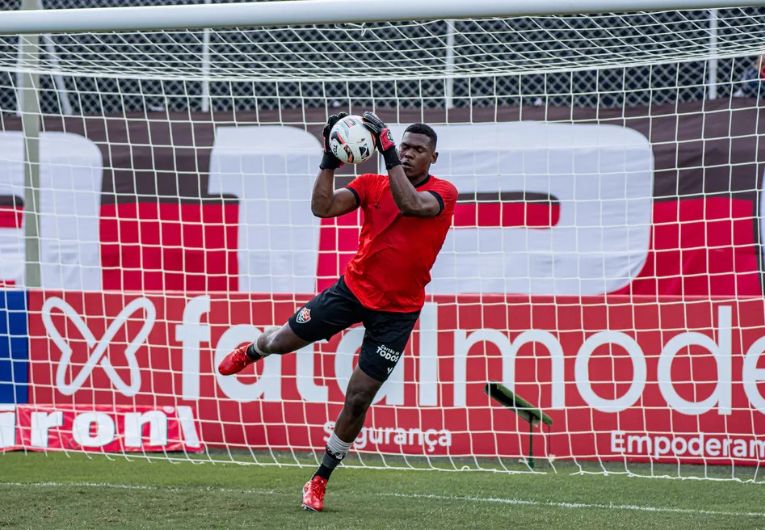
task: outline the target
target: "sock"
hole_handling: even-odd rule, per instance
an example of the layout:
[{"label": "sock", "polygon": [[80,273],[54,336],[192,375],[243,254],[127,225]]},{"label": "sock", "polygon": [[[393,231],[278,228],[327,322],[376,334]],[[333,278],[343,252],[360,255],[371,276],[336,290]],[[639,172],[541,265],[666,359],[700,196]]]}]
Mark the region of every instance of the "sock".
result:
[{"label": "sock", "polygon": [[[271,355],[271,352],[265,352],[260,349],[257,344],[257,340],[250,345],[246,351],[247,355],[252,359],[256,361]],[[266,326],[264,329],[264,333],[272,332],[271,333],[280,328],[280,326]]]},{"label": "sock", "polygon": [[353,442],[344,442],[338,438],[333,431],[327,444],[322,462],[314,476],[319,476],[328,480],[332,472],[341,462],[345,457]]},{"label": "sock", "polygon": [[246,351],[247,356],[256,361],[260,359],[261,359],[261,355],[259,354],[255,348],[255,344],[254,342],[249,345]]},{"label": "sock", "polygon": [[246,349],[247,356],[256,361],[261,359],[269,355],[269,354],[261,351],[257,346],[257,341],[255,341]]},{"label": "sock", "polygon": [[[257,345],[257,339],[247,348],[246,352],[248,356],[252,359],[256,361],[266,357],[271,354],[261,350]],[[267,331],[270,328],[266,328]]]}]

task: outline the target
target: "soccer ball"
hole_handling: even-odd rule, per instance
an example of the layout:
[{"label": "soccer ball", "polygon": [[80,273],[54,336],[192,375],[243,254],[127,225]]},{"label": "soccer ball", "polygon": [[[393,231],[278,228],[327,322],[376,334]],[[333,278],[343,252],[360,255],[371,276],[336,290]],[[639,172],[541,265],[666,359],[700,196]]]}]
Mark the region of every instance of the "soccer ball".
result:
[{"label": "soccer ball", "polygon": [[375,152],[374,138],[370,132],[364,125],[360,116],[350,115],[343,118],[336,123],[330,131],[329,140],[330,148],[332,152],[340,161],[350,164],[359,164],[369,159]]}]

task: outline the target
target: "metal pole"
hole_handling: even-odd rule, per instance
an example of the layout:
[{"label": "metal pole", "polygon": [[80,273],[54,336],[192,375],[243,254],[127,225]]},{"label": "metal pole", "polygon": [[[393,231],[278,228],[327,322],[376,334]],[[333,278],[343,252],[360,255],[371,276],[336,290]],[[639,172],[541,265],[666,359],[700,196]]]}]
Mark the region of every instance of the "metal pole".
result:
[{"label": "metal pole", "polygon": [[529,420],[530,431],[529,438],[529,453],[528,464],[531,469],[534,469],[535,465],[535,460],[533,454],[533,440],[534,422]]},{"label": "metal pole", "polygon": [[[72,115],[73,111],[64,79],[62,75],[56,74],[52,76],[55,84],[61,106],[61,109],[64,115]],[[56,52],[53,40],[50,35],[43,35],[42,39],[45,45],[45,50],[50,59],[52,64],[55,69],[59,69],[60,63],[58,56]]]},{"label": "metal pole", "polygon": [[446,53],[445,86],[445,105],[448,110],[454,108],[453,97],[454,78],[453,77],[455,61],[454,47],[455,31],[455,22],[452,20],[447,20],[447,27]]},{"label": "metal pole", "polygon": [[[203,33],[203,38],[202,61],[201,68],[202,72],[201,103],[201,107],[203,112],[209,111],[210,105],[210,88],[209,83],[210,61],[210,52],[209,48],[210,42],[210,28],[204,28]],[[210,4],[211,0],[205,0],[205,4]]]},{"label": "metal pole", "polygon": [[[22,86],[24,82],[22,77],[22,73],[20,69],[18,69],[15,76],[16,82],[16,113],[17,117],[22,117]],[[22,40],[20,36],[17,52],[17,64],[21,65],[23,60],[23,55]]]},{"label": "metal pole", "polygon": [[718,61],[716,56],[717,52],[718,18],[718,9],[710,9],[709,28],[710,33],[709,42],[709,53],[710,57],[708,61],[708,99],[713,100],[717,98],[717,83]]},{"label": "metal pole", "polygon": [[[19,68],[20,74],[19,97],[23,133],[24,189],[24,215],[23,220],[25,239],[25,286],[33,288],[41,287],[39,221],[40,189],[40,148],[39,144],[40,128],[40,113],[38,88],[39,84],[39,74],[35,73],[39,68],[39,35],[24,35],[20,37]],[[22,0],[21,10],[35,10],[39,8],[39,0]]]}]

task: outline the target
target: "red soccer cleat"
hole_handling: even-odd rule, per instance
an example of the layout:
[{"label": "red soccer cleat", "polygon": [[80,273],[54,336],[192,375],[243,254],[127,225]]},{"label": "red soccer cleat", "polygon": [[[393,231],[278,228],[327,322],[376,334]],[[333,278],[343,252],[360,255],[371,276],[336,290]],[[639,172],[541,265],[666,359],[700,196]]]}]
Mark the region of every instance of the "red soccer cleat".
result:
[{"label": "red soccer cleat", "polygon": [[324,498],[326,491],[327,479],[317,476],[315,476],[305,484],[303,490],[302,509],[318,512],[323,511]]},{"label": "red soccer cleat", "polygon": [[246,367],[256,361],[247,354],[247,350],[251,344],[246,344],[237,348],[230,353],[222,360],[218,366],[219,373],[226,376],[235,374],[241,371]]}]

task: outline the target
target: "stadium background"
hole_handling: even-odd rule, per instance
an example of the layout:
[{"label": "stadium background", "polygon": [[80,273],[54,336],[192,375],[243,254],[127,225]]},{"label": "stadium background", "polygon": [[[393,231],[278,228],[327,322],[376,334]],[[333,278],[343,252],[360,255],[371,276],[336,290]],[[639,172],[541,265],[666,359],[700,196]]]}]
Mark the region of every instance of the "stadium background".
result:
[{"label": "stadium background", "polygon": [[[533,75],[474,78],[455,81],[453,89],[455,107],[534,106],[619,108],[640,105],[702,101],[708,89],[708,62],[691,61],[632,68],[618,68]],[[339,105],[415,107],[440,108],[444,106],[444,81],[409,81],[364,83],[305,83],[211,82],[210,89],[214,111],[284,109],[331,106],[333,100]],[[74,114],[106,114],[149,110],[202,111],[201,83],[144,79],[87,78],[78,76],[77,80],[65,77],[66,87],[76,95],[71,102]],[[709,37],[709,12],[701,10],[689,12],[660,12],[633,19],[651,36],[650,45],[658,49],[671,44],[677,31],[690,41],[706,43]],[[585,17],[574,20],[546,20],[543,24],[530,17],[510,22],[511,29],[526,33],[528,41],[543,41],[552,48],[551,38],[570,39],[571,32],[592,27]],[[43,0],[44,9],[220,3],[236,3],[220,0],[145,0]],[[737,90],[741,74],[752,65],[752,57],[719,60],[717,68],[718,98],[727,98]],[[739,10],[719,10],[720,31],[737,39],[755,39],[757,31],[741,13],[759,13],[758,7]],[[610,31],[602,33],[599,43],[606,53],[634,43],[620,39],[620,16],[597,22]],[[173,60],[183,60],[186,66],[192,66],[202,58],[199,33],[189,32],[187,42],[173,54]],[[42,112],[58,114],[62,111],[53,80],[43,75],[40,93]],[[426,28],[407,27],[404,31],[408,38],[432,37],[445,53],[446,22]],[[151,39],[130,35],[109,41],[109,51],[129,53],[133,44],[140,44],[145,53],[151,54]],[[4,71],[0,76],[0,108],[7,112],[15,109],[16,99],[10,74]],[[67,51],[60,50],[62,60],[78,61],[76,41],[93,42],[89,36],[66,36]],[[457,29],[507,29],[508,21],[456,22]],[[242,42],[272,42],[266,31],[254,31],[242,37]],[[475,43],[492,43],[491,31],[476,31],[470,35]],[[13,10],[19,7],[19,0],[0,0],[0,10]],[[15,39],[0,37],[0,45],[16,47]],[[305,39],[323,40],[321,33],[305,32]],[[497,59],[501,60],[506,48],[497,45]],[[390,37],[401,37],[400,30],[390,29]],[[276,94],[299,94],[301,97],[284,97]],[[94,54],[98,48],[88,47],[88,54]],[[243,57],[241,67],[247,69],[247,59]],[[157,44],[163,44],[161,36],[155,36]],[[163,48],[157,47],[159,61]],[[384,40],[386,33],[379,33],[380,40]]]},{"label": "stadium background", "polygon": [[[47,141],[65,130],[58,163],[76,146],[82,160],[103,160],[104,171],[92,179],[90,219],[102,233],[94,252],[108,266],[93,275],[105,291],[26,289],[13,284],[0,261],[0,406],[0,447],[23,441],[23,451],[0,451],[0,527],[333,527],[406,528],[412,527],[570,527],[573,522],[592,528],[760,528],[763,524],[761,463],[765,456],[738,445],[733,459],[699,451],[743,435],[763,448],[765,382],[742,391],[742,356],[751,347],[749,373],[759,378],[765,321],[762,292],[759,195],[762,184],[761,105],[756,99],[732,97],[751,56],[719,60],[715,100],[706,99],[710,62],[674,61],[644,67],[454,79],[453,108],[446,110],[445,81],[332,82],[329,68],[324,82],[209,82],[210,99],[202,82],[79,76],[41,77],[40,98]],[[241,292],[235,246],[240,197],[209,193],[207,173],[215,127],[280,123],[308,132],[312,146],[328,110],[376,106],[388,119],[403,122],[427,118],[457,124],[527,119],[566,125],[593,123],[631,128],[649,140],[657,163],[653,191],[652,246],[641,274],[618,294],[584,298],[527,296],[437,297],[425,308],[426,332],[415,335],[412,354],[433,353],[436,327],[446,360],[457,359],[453,339],[488,338],[485,347],[473,343],[464,359],[470,383],[460,397],[452,363],[442,366],[441,408],[422,403],[416,381],[386,398],[404,405],[375,407],[362,443],[333,477],[324,514],[317,516],[299,510],[299,488],[321,459],[326,418],[335,418],[343,393],[335,381],[338,341],[284,360],[281,391],[271,384],[255,403],[231,398],[212,373],[213,348],[234,325],[266,325],[292,312],[299,297]],[[636,339],[648,363],[648,379],[642,399],[622,413],[607,414],[582,401],[573,382],[572,356],[586,339],[616,330]],[[550,352],[517,342],[522,333],[550,330],[566,353],[566,412],[556,408],[554,426],[535,438],[536,469],[528,467],[528,426],[482,395],[482,382],[504,372],[501,338],[515,340],[520,393],[552,404]],[[553,196],[517,193],[461,196],[460,223],[553,225],[561,211]],[[651,46],[665,60],[685,37],[707,47],[708,12],[640,14],[651,39],[619,39],[621,20],[612,16],[612,32],[597,41],[605,48]],[[55,379],[66,344],[52,342],[56,334],[72,335],[73,361],[82,365],[90,353],[78,332],[99,340],[136,300],[146,313],[132,312],[136,322],[116,335],[107,356],[122,377],[120,386],[97,365],[78,390],[70,377],[67,395]],[[671,376],[680,395],[696,403],[712,395],[712,410],[697,416],[673,412],[656,387],[656,356],[666,343],[689,331],[707,339],[678,353]],[[130,34],[92,52],[72,45],[73,41],[99,46],[91,36],[53,37],[60,58],[75,68],[107,58],[109,49],[129,53],[140,44],[160,65],[167,42],[155,34],[157,45]],[[592,388],[604,399],[625,395],[634,367],[614,350],[591,358]],[[324,225],[319,283],[329,281],[353,247],[357,218]],[[0,235],[22,231],[18,158],[0,165]],[[438,432],[404,431],[415,444],[379,447],[391,425],[410,427],[445,421],[457,435],[480,434],[464,455],[445,453]],[[0,72],[0,158],[21,147],[14,74]],[[515,20],[516,27],[548,45],[588,25],[586,19]],[[742,41],[761,42],[763,25],[747,17],[764,9],[720,10],[721,30]],[[731,416],[720,412],[727,402],[712,357],[731,346]],[[202,364],[187,382],[180,351],[206,332],[211,340],[197,349]],[[160,1],[43,1],[46,8],[157,5]],[[147,345],[128,357],[124,347],[134,339],[152,307],[156,319]],[[594,439],[630,425],[643,427],[615,440],[630,456],[612,454],[612,439],[596,447]],[[196,33],[179,52],[184,66],[197,65],[202,53]],[[678,441],[695,448],[683,455],[639,453],[649,442],[663,449]],[[13,70],[18,39],[0,36],[0,52]],[[297,359],[317,361],[301,389],[295,376]],[[44,420],[61,413],[62,426],[32,431],[34,413]],[[43,305],[61,295],[52,329],[42,321]],[[141,422],[145,414],[165,417],[167,433]],[[477,24],[457,22],[476,39],[492,39]],[[62,81],[68,90],[71,116],[55,88]],[[201,431],[188,427],[197,411],[205,413]],[[131,361],[139,364],[141,383],[135,392]],[[272,42],[265,33],[249,32],[247,41]],[[511,458],[475,458],[484,449],[489,457],[505,450]],[[428,36],[428,30],[409,27],[405,36]],[[0,9],[17,9],[19,1],[0,0]],[[308,438],[305,424],[316,423],[314,439]],[[195,465],[208,461],[258,465]],[[229,443],[210,448],[204,437]],[[418,372],[408,353],[406,373]],[[112,420],[117,437],[103,436]],[[23,233],[11,248],[23,251]],[[222,239],[228,244],[210,249],[210,241]],[[571,448],[579,456],[560,459]]]},{"label": "stadium background", "polygon": [[[96,145],[105,162],[99,207],[101,286],[110,291],[176,291],[180,294],[150,299],[152,306],[163,308],[152,344],[159,352],[166,350],[189,304],[185,297],[216,291],[213,343],[218,343],[228,325],[272,324],[251,318],[254,313],[282,320],[309,290],[281,299],[228,295],[241,289],[236,250],[237,197],[208,193],[208,174],[215,127],[264,123],[294,125],[317,137],[327,109],[376,107],[387,120],[432,120],[456,125],[522,119],[565,123],[614,125],[639,131],[650,142],[654,160],[652,246],[642,273],[623,289],[606,293],[620,298],[553,301],[547,304],[522,298],[481,298],[482,310],[470,312],[476,300],[455,311],[453,298],[438,299],[441,331],[458,331],[458,322],[470,328],[494,328],[515,332],[546,323],[568,338],[566,352],[577,351],[588,332],[608,327],[636,332],[649,355],[660,351],[673,331],[689,329],[718,331],[720,305],[734,306],[734,324],[745,329],[734,338],[736,351],[745,352],[759,339],[765,316],[755,297],[762,295],[759,195],[761,185],[760,110],[758,100],[734,97],[742,70],[751,65],[752,57],[720,61],[716,100],[706,100],[708,62],[684,62],[635,68],[463,79],[454,80],[453,108],[445,109],[445,81],[295,82],[210,82],[211,108],[203,112],[202,83],[99,77],[64,77],[73,113],[65,117],[61,95],[50,76],[42,76],[41,100],[44,131],[82,134]],[[28,298],[30,346],[11,347],[5,358],[32,357],[26,380],[19,368],[2,389],[15,402],[33,401],[35,405],[85,407],[107,401],[124,407],[177,405],[175,389],[184,370],[177,344],[167,355],[142,352],[149,378],[137,397],[113,394],[113,380],[96,369],[89,387],[68,398],[45,363],[57,354],[41,309],[56,292]],[[206,377],[201,405],[205,439],[239,446],[320,447],[325,417],[336,412],[324,405],[303,405],[299,389],[291,388],[284,403],[278,391],[252,407],[223,408],[217,388],[209,355],[199,369]],[[488,427],[495,422],[478,384],[502,370],[502,352],[488,346],[476,349],[469,369],[472,387],[466,398],[473,421],[452,410],[448,419],[441,409],[418,410],[413,383],[403,389],[407,413],[380,406],[374,411],[384,425],[393,419],[411,425],[447,426],[466,435],[477,428],[484,441],[472,447],[493,455],[499,445],[513,455],[524,452],[518,424],[500,435]],[[667,409],[645,418],[645,410],[661,405],[656,381],[651,381],[646,402],[621,416],[635,415],[628,423],[650,430],[655,425],[671,425],[674,433],[714,432],[754,437],[762,420],[739,385],[742,359],[735,360],[735,415],[731,419],[714,411],[689,418]],[[548,437],[559,456],[608,455],[613,416],[588,415],[586,403],[577,400],[556,422],[575,430],[580,440],[566,428]],[[105,334],[104,316],[116,318],[127,300],[123,294],[75,293],[61,294],[97,333]],[[658,14],[646,18],[660,47],[678,25],[689,39],[705,40],[708,21],[704,12],[690,15]],[[545,407],[553,401],[548,365],[526,358],[518,360],[519,389]],[[678,369],[695,375],[677,386],[688,400],[718,387],[708,354],[702,357],[700,367],[690,358]],[[322,247],[331,257],[316,270],[320,287],[336,275],[353,249],[353,232],[348,230],[344,242],[328,236]],[[541,223],[554,224],[555,201],[521,195],[499,197],[524,223],[533,209]],[[5,132],[20,131],[12,74],[4,73],[0,98]],[[5,206],[4,228],[21,228],[19,196],[7,193],[0,198]],[[470,226],[486,197],[466,191],[458,218]],[[58,58],[71,66],[99,52],[99,47],[77,50],[72,36]],[[607,379],[621,373],[619,361],[603,365],[605,395],[620,396],[628,385]],[[152,55],[150,42],[138,41],[121,44],[116,38],[102,53],[129,52],[134,44],[161,63],[162,46]],[[320,348],[320,380],[333,378],[335,341]],[[177,50],[187,68],[202,55],[190,36],[189,47]],[[289,359],[285,364],[285,378],[293,387],[299,366]],[[251,31],[245,38],[272,42],[266,32]],[[535,32],[534,20],[522,19],[519,30]],[[7,298],[9,314],[25,302]],[[333,407],[342,401],[338,388],[331,387]],[[322,234],[334,233],[338,225],[324,222]],[[658,312],[651,307],[658,295],[666,302]],[[45,4],[46,8],[79,7],[71,3]],[[595,449],[587,443],[594,434],[603,438]],[[588,308],[578,315],[568,314],[578,303]],[[461,441],[460,455],[471,449],[471,440]],[[147,245],[144,236],[159,233],[163,236]],[[754,463],[756,456],[741,454],[741,463]],[[452,405],[457,405],[456,390],[448,386]],[[440,373],[456,378],[450,367],[442,366]],[[511,312],[495,312],[497,305],[510,306]],[[454,354],[447,346],[438,350],[448,358]],[[562,419],[570,413],[585,420]],[[310,429],[300,422],[311,416]],[[423,446],[406,449],[422,454]],[[572,28],[561,26],[561,38]],[[406,371],[416,371],[410,358]],[[416,37],[417,26],[405,29]],[[159,171],[174,178],[157,178]],[[573,372],[570,357],[565,371]],[[412,349],[420,347],[417,334]],[[246,59],[238,67],[247,70]]]}]

